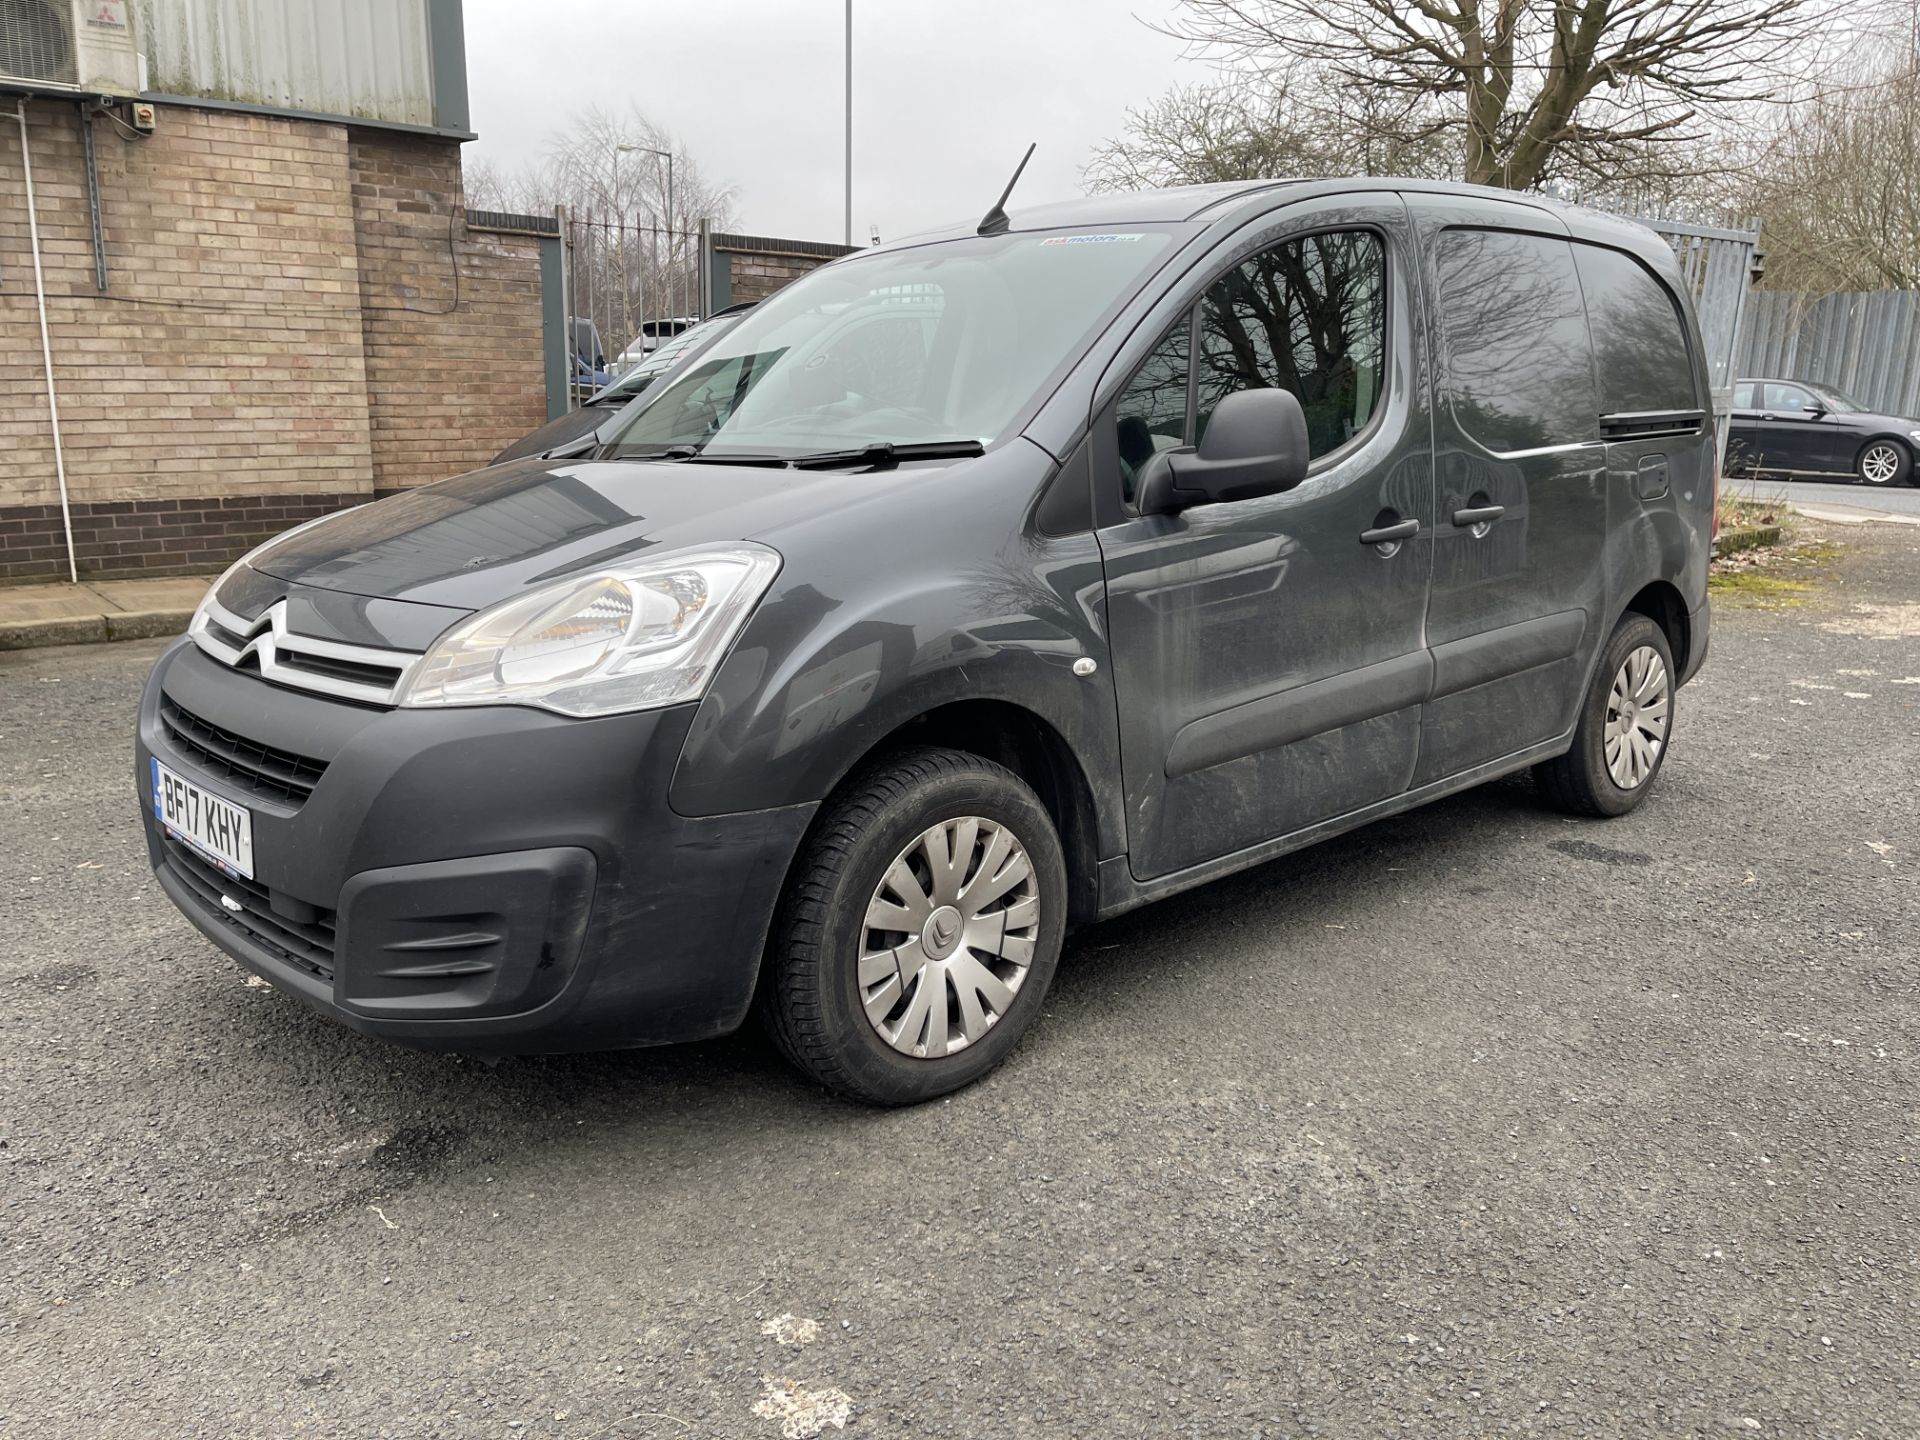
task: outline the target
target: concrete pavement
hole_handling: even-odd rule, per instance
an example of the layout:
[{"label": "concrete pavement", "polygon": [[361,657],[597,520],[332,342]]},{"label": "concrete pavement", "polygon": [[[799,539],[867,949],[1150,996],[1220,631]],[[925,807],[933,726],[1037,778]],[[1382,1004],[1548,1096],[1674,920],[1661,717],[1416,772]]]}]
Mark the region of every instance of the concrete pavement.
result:
[{"label": "concrete pavement", "polygon": [[182,633],[213,577],[190,577],[143,580],[99,581],[87,583],[0,587],[0,651],[112,640],[146,639]]}]

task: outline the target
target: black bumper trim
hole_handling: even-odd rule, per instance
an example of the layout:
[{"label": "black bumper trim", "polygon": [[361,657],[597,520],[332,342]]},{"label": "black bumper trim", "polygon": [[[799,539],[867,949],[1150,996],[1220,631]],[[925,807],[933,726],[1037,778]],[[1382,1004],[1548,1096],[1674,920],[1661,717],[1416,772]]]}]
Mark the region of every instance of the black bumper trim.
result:
[{"label": "black bumper trim", "polygon": [[[162,839],[164,866],[198,905],[199,917],[238,932],[275,958],[331,986],[334,978],[335,925],[332,911],[315,911],[315,920],[308,925],[275,912],[269,890],[253,881],[226,875],[180,842],[168,836]],[[223,904],[223,899],[233,901],[233,907]]]}]

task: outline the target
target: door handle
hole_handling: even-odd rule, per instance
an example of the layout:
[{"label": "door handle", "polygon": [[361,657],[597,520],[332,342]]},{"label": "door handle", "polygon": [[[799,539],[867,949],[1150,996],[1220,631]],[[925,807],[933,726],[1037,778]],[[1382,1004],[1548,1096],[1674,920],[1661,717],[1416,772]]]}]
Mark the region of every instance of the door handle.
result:
[{"label": "door handle", "polygon": [[1492,505],[1483,507],[1455,510],[1452,517],[1452,524],[1458,528],[1470,528],[1477,525],[1488,524],[1504,515],[1504,506]]},{"label": "door handle", "polygon": [[1374,546],[1390,544],[1411,538],[1417,534],[1421,523],[1416,519],[1410,519],[1395,524],[1363,531],[1359,537],[1360,543],[1367,546]]}]

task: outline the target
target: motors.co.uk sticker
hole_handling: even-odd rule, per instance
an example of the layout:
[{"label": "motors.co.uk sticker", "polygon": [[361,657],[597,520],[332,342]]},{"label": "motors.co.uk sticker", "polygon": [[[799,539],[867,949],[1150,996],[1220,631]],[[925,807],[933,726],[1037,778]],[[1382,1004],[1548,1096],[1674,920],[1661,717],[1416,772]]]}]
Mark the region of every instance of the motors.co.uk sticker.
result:
[{"label": "motors.co.uk sticker", "polygon": [[1092,245],[1138,242],[1146,237],[1141,233],[1107,233],[1105,234],[1082,234],[1050,237],[1040,242],[1043,247]]}]

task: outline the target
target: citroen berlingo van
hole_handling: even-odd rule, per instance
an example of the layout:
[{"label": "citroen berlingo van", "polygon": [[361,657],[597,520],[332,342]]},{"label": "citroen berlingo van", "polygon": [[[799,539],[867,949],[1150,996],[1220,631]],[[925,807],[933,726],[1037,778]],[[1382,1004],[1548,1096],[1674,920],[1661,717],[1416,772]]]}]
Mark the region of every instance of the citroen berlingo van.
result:
[{"label": "citroen berlingo van", "polygon": [[1040,1010],[1067,931],[1507,773],[1531,769],[1546,800],[1581,816],[1619,816],[1645,799],[1673,741],[1677,692],[1705,660],[1715,461],[1707,375],[1689,297],[1670,251],[1644,228],[1541,199],[1438,183],[1373,180],[1233,184],[1077,200],[870,249],[821,269],[765,302],[583,458],[500,465],[308,524],[236,563],[155,668],[138,717],[137,782],[158,883],[198,928],[250,970],[345,1025],[411,1044],[485,1054],[661,1044],[727,1033],[758,1011],[783,1051],[819,1082],[872,1103],[912,1103],[955,1090],[1001,1063]]}]

